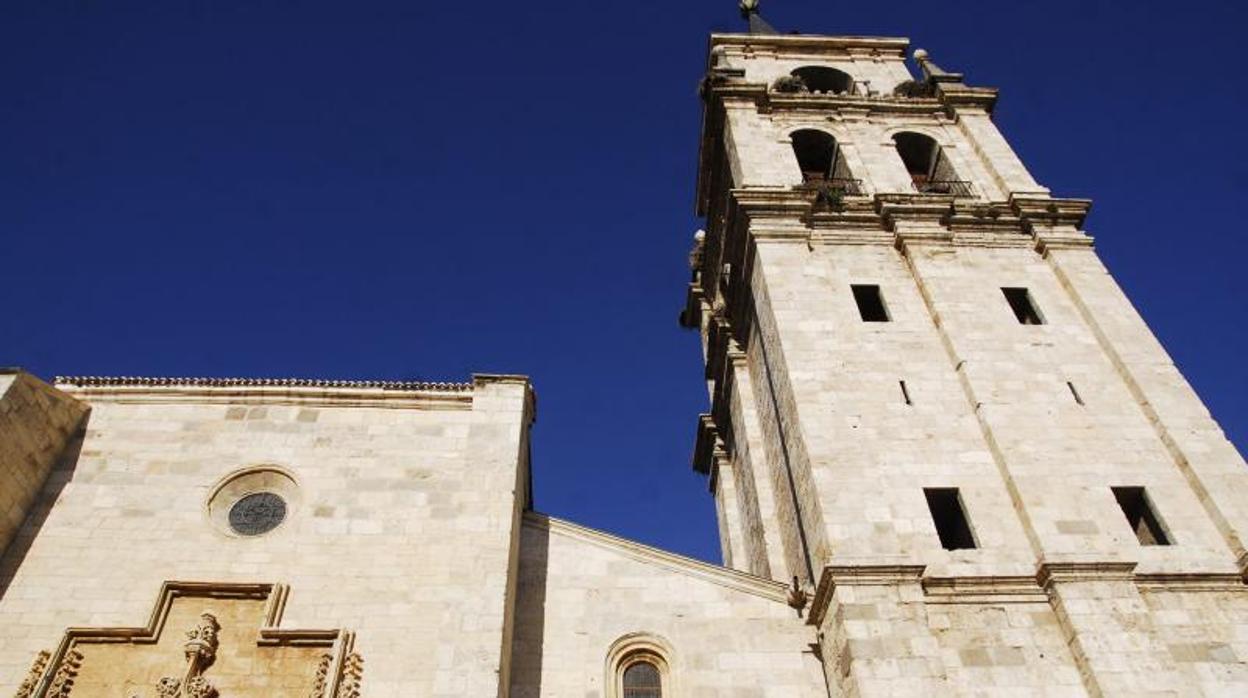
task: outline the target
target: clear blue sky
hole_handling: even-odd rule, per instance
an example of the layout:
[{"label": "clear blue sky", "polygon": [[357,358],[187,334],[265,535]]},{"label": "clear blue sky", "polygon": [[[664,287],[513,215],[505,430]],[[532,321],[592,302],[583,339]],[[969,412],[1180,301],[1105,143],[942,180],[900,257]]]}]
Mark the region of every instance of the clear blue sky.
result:
[{"label": "clear blue sky", "polygon": [[[533,450],[538,509],[701,558],[718,559],[711,499],[689,465],[696,415],[706,407],[697,338],[676,325],[687,272],[700,109],[696,93],[709,31],[741,29],[733,1],[549,2],[110,2],[11,0],[0,7],[0,252],[5,319],[0,334],[0,364],[21,365],[38,374],[211,375],[465,380],[473,371],[529,374],[540,398]],[[1240,132],[1248,105],[1242,37],[1248,14],[1241,2],[848,2],[763,0],[764,15],[782,31],[909,36],[944,67],[1003,90],[996,120],[1038,179],[1058,194],[1095,199],[1090,225],[1103,257],[1234,441],[1248,444],[1248,393],[1244,213],[1248,141]]]}]

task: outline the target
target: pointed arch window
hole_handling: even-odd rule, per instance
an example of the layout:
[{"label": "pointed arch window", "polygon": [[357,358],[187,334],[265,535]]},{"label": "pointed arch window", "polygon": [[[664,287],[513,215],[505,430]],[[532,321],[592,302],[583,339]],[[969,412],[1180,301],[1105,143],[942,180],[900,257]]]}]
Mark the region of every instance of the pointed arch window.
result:
[{"label": "pointed arch window", "polygon": [[926,135],[912,132],[903,132],[892,136],[895,146],[909,174],[915,190],[921,193],[944,194],[951,194],[955,196],[973,196],[970,183],[960,179],[946,153],[934,139]]}]

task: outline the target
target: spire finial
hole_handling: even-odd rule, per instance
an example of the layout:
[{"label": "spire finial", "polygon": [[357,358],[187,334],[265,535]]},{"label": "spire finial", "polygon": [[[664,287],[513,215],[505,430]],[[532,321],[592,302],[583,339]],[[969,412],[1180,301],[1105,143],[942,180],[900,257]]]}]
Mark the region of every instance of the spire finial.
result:
[{"label": "spire finial", "polygon": [[926,79],[933,82],[943,82],[956,83],[963,81],[963,75],[960,73],[950,73],[942,69],[932,61],[927,51],[921,48],[916,48],[913,53],[913,57],[918,64]]},{"label": "spire finial", "polygon": [[759,8],[760,0],[739,0],[739,8],[743,19],[747,20],[750,34],[774,35],[779,33],[765,21],[759,13]]}]

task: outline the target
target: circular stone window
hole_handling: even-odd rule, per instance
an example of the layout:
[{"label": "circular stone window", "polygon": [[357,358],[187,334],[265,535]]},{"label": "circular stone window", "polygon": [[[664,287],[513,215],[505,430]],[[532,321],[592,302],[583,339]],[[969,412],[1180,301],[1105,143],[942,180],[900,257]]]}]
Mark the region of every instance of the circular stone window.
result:
[{"label": "circular stone window", "polygon": [[282,469],[272,466],[260,466],[231,474],[215,487],[207,502],[207,513],[210,520],[218,530],[234,537],[258,537],[276,530],[288,520],[297,506],[300,492],[295,480]]},{"label": "circular stone window", "polygon": [[285,518],[287,509],[285,501],[278,495],[271,492],[256,492],[245,496],[234,503],[229,512],[228,521],[230,528],[239,535],[252,536],[264,534],[278,527]]}]

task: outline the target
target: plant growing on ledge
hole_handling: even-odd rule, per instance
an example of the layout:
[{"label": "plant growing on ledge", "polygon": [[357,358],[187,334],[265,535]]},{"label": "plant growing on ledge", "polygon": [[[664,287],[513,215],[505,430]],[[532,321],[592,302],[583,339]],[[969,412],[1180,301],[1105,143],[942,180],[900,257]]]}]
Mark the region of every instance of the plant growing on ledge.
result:
[{"label": "plant growing on ledge", "polygon": [[810,92],[807,85],[801,78],[795,75],[788,75],[777,78],[772,85],[772,90],[779,93],[787,93],[789,94]]},{"label": "plant growing on ledge", "polygon": [[845,182],[823,179],[811,179],[798,188],[815,192],[813,211],[832,211],[839,212],[845,209],[844,199],[848,192]]}]

